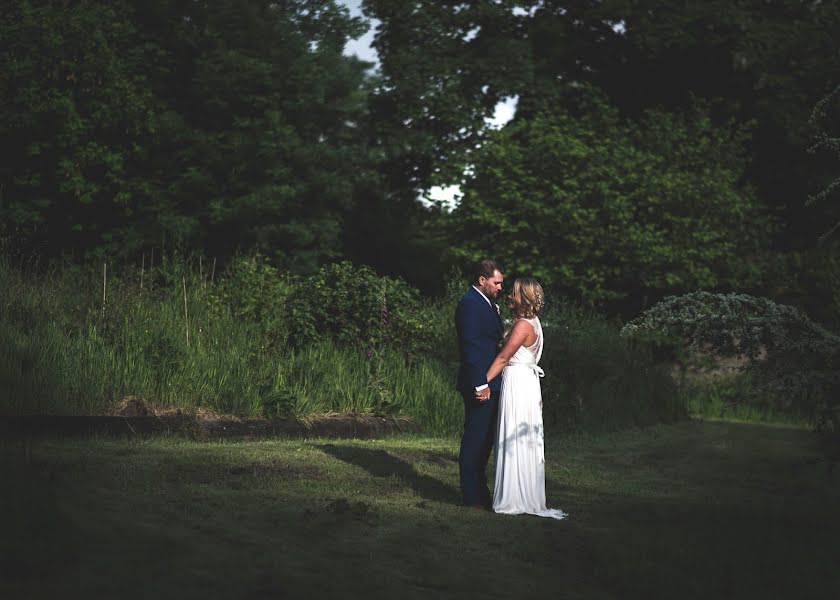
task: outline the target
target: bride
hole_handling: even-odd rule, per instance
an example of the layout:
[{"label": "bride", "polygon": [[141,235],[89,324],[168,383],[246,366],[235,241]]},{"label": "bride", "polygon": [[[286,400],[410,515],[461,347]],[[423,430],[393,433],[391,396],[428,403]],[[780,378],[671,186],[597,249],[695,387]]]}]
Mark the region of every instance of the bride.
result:
[{"label": "bride", "polygon": [[561,510],[546,508],[544,441],[540,379],[544,373],[538,365],[543,349],[542,327],[538,316],[544,304],[542,287],[532,278],[515,279],[512,292],[508,297],[508,306],[514,317],[514,322],[502,349],[490,366],[487,375],[487,382],[502,374],[495,459],[495,482],[493,509],[496,513],[515,514],[529,514],[563,520],[568,515]]}]

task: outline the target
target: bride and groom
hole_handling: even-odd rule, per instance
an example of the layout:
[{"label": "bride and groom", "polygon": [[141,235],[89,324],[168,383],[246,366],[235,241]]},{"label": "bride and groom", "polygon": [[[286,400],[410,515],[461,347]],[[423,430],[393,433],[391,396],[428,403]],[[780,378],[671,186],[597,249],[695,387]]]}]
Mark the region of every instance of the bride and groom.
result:
[{"label": "bride and groom", "polygon": [[[530,514],[563,520],[568,515],[560,510],[546,508],[544,442],[540,382],[543,372],[538,365],[543,349],[542,327],[538,316],[544,303],[542,287],[532,278],[517,278],[507,299],[514,321],[510,331],[505,336],[499,307],[491,301],[501,292],[503,277],[502,268],[492,260],[485,260],[476,265],[473,285],[460,300],[455,313],[460,355],[460,364],[457,387],[464,400],[465,417],[459,457],[460,483],[464,505],[507,514]],[[495,485],[492,499],[487,485],[486,466],[495,445]]]}]

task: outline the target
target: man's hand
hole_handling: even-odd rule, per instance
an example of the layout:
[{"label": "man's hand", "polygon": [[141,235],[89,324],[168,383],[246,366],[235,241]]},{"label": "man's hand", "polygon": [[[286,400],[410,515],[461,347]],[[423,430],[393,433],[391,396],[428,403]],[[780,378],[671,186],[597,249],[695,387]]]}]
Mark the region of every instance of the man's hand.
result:
[{"label": "man's hand", "polygon": [[490,391],[489,387],[475,392],[475,396],[478,401],[487,401],[490,397]]}]

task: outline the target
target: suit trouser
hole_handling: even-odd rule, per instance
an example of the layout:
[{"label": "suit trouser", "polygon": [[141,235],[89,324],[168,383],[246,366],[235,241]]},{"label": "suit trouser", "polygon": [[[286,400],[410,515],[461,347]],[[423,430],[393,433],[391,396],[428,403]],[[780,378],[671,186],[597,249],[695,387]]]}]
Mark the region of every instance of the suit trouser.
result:
[{"label": "suit trouser", "polygon": [[472,390],[466,391],[461,390],[465,409],[464,432],[461,439],[459,458],[460,484],[464,505],[491,505],[491,495],[487,485],[486,469],[495,440],[498,413],[499,391],[491,392],[490,398],[483,402],[476,400]]}]

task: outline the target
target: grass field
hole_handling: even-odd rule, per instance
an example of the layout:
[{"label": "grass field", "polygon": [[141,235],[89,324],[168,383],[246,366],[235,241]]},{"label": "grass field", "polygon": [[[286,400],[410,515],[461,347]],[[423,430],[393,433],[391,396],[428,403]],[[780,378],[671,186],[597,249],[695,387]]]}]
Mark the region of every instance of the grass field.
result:
[{"label": "grass field", "polygon": [[2,487],[2,577],[0,597],[6,600],[48,598],[429,598],[834,598],[840,586],[837,558],[840,554],[840,474],[819,438],[805,429],[694,421],[612,434],[550,438],[547,445],[549,506],[565,509],[572,517],[564,522],[469,511],[458,506],[457,440],[449,438],[397,437],[373,441],[299,440],[201,443],[172,438],[141,440],[74,439],[37,442],[30,449],[6,444],[3,456],[9,484]]}]

